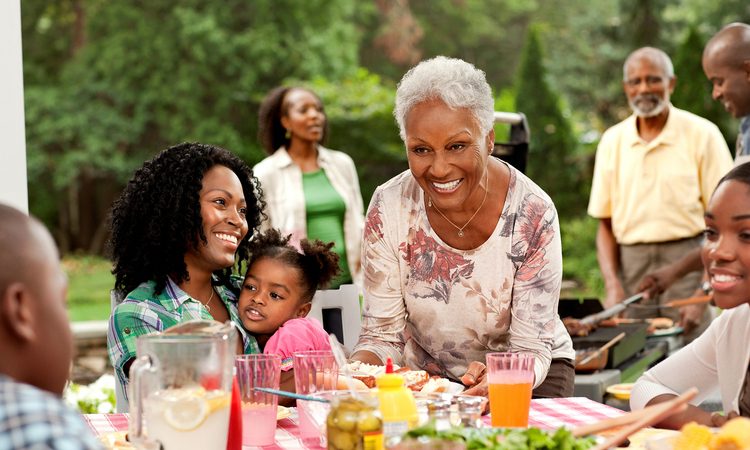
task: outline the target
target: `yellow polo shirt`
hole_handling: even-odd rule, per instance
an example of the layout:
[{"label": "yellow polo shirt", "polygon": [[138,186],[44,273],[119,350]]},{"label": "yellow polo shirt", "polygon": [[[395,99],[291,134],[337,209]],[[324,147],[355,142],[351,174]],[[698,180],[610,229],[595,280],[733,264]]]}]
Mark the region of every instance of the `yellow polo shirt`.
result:
[{"label": "yellow polo shirt", "polygon": [[635,114],[604,132],[597,150],[588,214],[596,218],[611,218],[614,235],[618,244],[656,243],[695,236],[705,228],[703,215],[711,195],[719,180],[733,165],[729,150],[717,126],[706,119],[671,106],[668,119],[660,135],[649,143],[638,136]]}]

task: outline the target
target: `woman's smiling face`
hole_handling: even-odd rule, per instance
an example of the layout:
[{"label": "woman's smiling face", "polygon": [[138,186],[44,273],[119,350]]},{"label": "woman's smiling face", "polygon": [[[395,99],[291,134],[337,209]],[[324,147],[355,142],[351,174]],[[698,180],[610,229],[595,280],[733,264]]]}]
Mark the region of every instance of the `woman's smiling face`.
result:
[{"label": "woman's smiling face", "polygon": [[750,185],[734,179],[721,183],[714,192],[705,215],[706,228],[705,239],[701,254],[704,266],[708,272],[715,302],[720,308],[729,309],[750,301],[750,218]]},{"label": "woman's smiling face", "polygon": [[[468,109],[452,109],[440,100],[428,100],[414,106],[405,117],[405,141],[409,166],[414,178],[436,206],[445,212],[475,208],[484,194],[480,187],[494,139],[494,131],[483,135],[477,121]],[[467,203],[471,196],[471,202]]]},{"label": "woman's smiling face", "polygon": [[236,251],[240,242],[248,232],[248,223],[245,215],[247,207],[241,182],[235,173],[227,167],[221,165],[217,165],[207,170],[202,181],[202,188],[199,194],[203,231],[206,238],[206,244],[199,240],[197,249],[190,250],[184,258],[189,268],[211,272],[229,267],[234,264]]}]

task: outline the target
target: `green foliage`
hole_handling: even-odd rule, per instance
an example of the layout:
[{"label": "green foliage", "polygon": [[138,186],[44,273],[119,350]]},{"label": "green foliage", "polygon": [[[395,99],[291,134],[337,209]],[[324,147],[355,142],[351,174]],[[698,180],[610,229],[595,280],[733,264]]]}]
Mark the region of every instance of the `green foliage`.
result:
[{"label": "green foliage", "polygon": [[737,133],[737,128],[730,125],[730,115],[725,111],[720,102],[713,100],[711,96],[712,87],[711,83],[706,77],[702,69],[702,54],[704,45],[709,38],[699,32],[696,26],[691,26],[688,31],[687,36],[682,44],[678,49],[673,59],[674,68],[677,79],[675,90],[671,98],[672,102],[678,107],[689,111],[707,119],[719,126],[724,136],[728,137],[728,147],[733,148]]},{"label": "green foliage", "polygon": [[[103,199],[103,204],[87,204],[80,196],[83,187],[91,183],[117,190],[136,168],[166,146],[192,139],[227,147],[254,164],[264,156],[255,142],[258,100],[272,87],[291,75],[307,79],[321,75],[335,81],[353,73],[357,66],[357,32],[351,20],[355,4],[348,0],[331,0],[323,2],[298,2],[291,0],[229,0],[220,2],[155,0],[134,3],[93,0],[71,6],[64,2],[59,7],[31,5],[22,10],[24,26],[23,43],[29,51],[27,70],[26,121],[30,179],[44,182],[30,186],[31,210],[57,226],[56,234],[64,249],[91,248],[97,226],[103,223],[111,198]],[[62,39],[69,46],[61,50],[49,33],[60,30],[86,39]],[[79,229],[78,222],[95,221]]]},{"label": "green foliage", "polygon": [[561,216],[574,215],[583,211],[584,175],[573,168],[578,166],[575,156],[577,152],[577,141],[568,118],[564,113],[559,96],[551,87],[547,80],[539,33],[535,27],[530,27],[522,54],[521,63],[517,76],[516,103],[518,110],[526,114],[531,129],[528,167],[527,174],[551,196]]},{"label": "green foliage", "polygon": [[395,88],[381,81],[379,76],[370,73],[365,69],[360,69],[353,75],[337,82],[331,82],[327,78],[317,77],[307,85],[318,94],[326,107],[330,130],[329,147],[347,152],[356,162],[363,197],[366,208],[376,187],[407,168],[406,155],[392,111],[395,95]]},{"label": "green foliage", "polygon": [[575,288],[570,292],[566,292],[563,296],[584,297],[603,297],[604,287],[599,268],[595,249],[596,247],[595,241],[598,224],[598,220],[582,215],[576,217],[560,219],[563,261],[563,279],[575,282]]}]

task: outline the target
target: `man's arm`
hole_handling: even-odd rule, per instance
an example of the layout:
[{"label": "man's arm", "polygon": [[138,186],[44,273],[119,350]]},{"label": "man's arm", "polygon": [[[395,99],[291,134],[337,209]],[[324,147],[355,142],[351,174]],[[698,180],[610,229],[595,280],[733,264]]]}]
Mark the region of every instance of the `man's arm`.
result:
[{"label": "man's arm", "polygon": [[597,255],[601,273],[605,284],[606,294],[604,305],[607,308],[615,305],[624,299],[625,295],[623,287],[618,277],[619,261],[619,248],[612,231],[611,218],[601,218],[599,222],[596,239]]},{"label": "man's arm", "polygon": [[696,248],[683,256],[680,260],[649,273],[645,275],[639,284],[638,291],[647,291],[648,297],[654,297],[662,293],[666,290],[675,282],[691,272],[703,269],[700,252],[701,248]]}]

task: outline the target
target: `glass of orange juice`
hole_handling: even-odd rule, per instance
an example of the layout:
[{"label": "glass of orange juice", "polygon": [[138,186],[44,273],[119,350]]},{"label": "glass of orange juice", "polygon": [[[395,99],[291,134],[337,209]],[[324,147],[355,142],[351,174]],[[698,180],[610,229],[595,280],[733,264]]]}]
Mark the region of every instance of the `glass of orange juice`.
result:
[{"label": "glass of orange juice", "polygon": [[534,354],[524,353],[500,352],[498,353],[487,353],[486,358],[488,378],[491,421],[492,427],[519,427],[524,428],[528,427],[528,422],[532,388],[534,377]]}]

